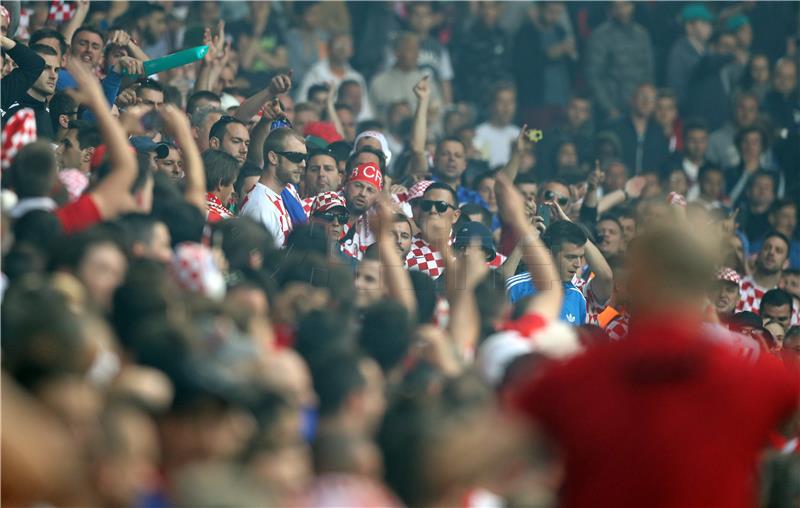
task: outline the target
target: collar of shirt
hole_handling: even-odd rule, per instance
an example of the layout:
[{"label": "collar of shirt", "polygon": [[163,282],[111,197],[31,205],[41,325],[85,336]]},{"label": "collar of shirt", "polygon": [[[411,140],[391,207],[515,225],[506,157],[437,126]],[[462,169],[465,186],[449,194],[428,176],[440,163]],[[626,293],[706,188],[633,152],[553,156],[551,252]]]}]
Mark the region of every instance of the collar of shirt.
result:
[{"label": "collar of shirt", "polygon": [[44,196],[46,197],[39,197],[23,198],[13,207],[9,213],[10,217],[16,219],[21,217],[30,211],[42,209],[40,210],[53,211],[58,207],[56,203],[52,198]]}]

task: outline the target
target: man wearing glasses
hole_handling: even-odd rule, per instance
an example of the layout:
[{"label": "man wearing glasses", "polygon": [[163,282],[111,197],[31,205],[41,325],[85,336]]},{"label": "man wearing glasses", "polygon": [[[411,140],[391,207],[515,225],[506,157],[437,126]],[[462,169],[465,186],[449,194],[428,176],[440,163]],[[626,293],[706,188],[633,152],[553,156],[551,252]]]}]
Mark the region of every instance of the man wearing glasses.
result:
[{"label": "man wearing glasses", "polygon": [[291,217],[281,195],[285,188],[291,192],[297,201],[301,201],[296,189],[305,171],[307,150],[304,139],[292,129],[276,129],[270,133],[264,144],[264,172],[255,186],[245,197],[240,214],[263,224],[274,238],[276,246],[283,247],[286,239],[293,228]]},{"label": "man wearing glasses", "polygon": [[326,237],[328,242],[328,256],[335,260],[340,260],[351,265],[355,269],[355,259],[344,254],[340,249],[339,241],[343,236],[345,227],[349,220],[349,213],[344,199],[338,192],[332,191],[319,193],[313,200],[310,212],[310,221],[312,225],[319,225],[325,228]]},{"label": "man wearing glasses", "polygon": [[444,228],[450,233],[453,226],[460,216],[460,211],[457,207],[457,197],[454,189],[445,183],[435,182],[428,186],[419,202],[420,218],[420,234],[413,239],[410,251],[405,260],[408,269],[421,271],[436,279],[443,273],[445,264],[442,255],[431,247],[429,240],[436,236],[439,229]]}]

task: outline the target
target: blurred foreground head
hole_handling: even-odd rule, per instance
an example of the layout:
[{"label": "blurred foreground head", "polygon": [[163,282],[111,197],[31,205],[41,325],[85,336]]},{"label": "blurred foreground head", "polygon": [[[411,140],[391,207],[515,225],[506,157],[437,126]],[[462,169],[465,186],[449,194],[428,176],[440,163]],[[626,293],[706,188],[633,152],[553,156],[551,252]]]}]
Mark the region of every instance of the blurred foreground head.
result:
[{"label": "blurred foreground head", "polygon": [[708,240],[709,235],[705,236],[673,227],[657,227],[646,232],[632,241],[627,252],[630,269],[629,288],[632,311],[637,314],[687,312],[691,314],[699,313],[703,307],[704,295],[710,285],[715,269],[715,260],[712,241]]}]

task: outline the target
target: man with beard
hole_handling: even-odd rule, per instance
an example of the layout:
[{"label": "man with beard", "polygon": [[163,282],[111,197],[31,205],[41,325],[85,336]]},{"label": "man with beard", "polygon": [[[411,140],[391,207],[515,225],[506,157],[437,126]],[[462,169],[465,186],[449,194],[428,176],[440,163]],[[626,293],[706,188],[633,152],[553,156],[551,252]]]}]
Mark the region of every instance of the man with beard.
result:
[{"label": "man with beard", "polygon": [[709,294],[710,299],[719,318],[725,323],[733,315],[736,307],[740,300],[740,289],[741,279],[738,273],[733,269],[726,267],[722,267],[717,272],[715,277],[716,281]]},{"label": "man with beard", "polygon": [[317,195],[324,192],[337,191],[341,187],[343,175],[338,171],[338,163],[332,152],[327,149],[317,149],[310,152],[307,162],[306,169],[303,180],[303,188],[304,202],[310,207],[312,202]]},{"label": "man with beard", "polygon": [[[299,183],[305,168],[307,149],[303,138],[293,130],[284,128],[272,131],[264,144],[264,160],[265,166],[263,175],[246,197],[242,205],[241,216],[250,218],[263,224],[270,232],[275,241],[276,246],[283,247],[286,238],[293,228],[292,221],[281,195],[285,188],[296,195],[294,188]],[[299,203],[299,196],[295,196]]]},{"label": "man with beard", "polygon": [[355,167],[344,190],[348,211],[352,219],[345,229],[345,235],[342,242],[342,249],[345,254],[360,260],[369,245],[375,242],[374,233],[370,230],[367,218],[367,212],[376,202],[383,187],[383,174],[376,163],[364,163]]},{"label": "man with beard", "polygon": [[213,125],[209,134],[209,148],[223,151],[234,157],[238,162],[240,169],[247,159],[250,141],[250,135],[245,124],[241,121],[231,116],[223,116]]},{"label": "man with beard", "polygon": [[36,119],[38,137],[52,138],[53,134],[53,129],[46,106],[47,100],[55,94],[61,64],[56,51],[45,45],[35,45],[29,48],[5,36],[0,36],[0,44],[3,50],[17,64],[17,68],[6,76],[0,82],[2,89],[2,121],[3,125],[19,110],[25,108],[33,109]]},{"label": "man with beard", "polygon": [[488,205],[477,192],[461,185],[461,178],[467,167],[467,160],[465,148],[463,142],[457,138],[446,138],[439,142],[436,148],[432,172],[434,180],[450,186],[456,192],[457,202],[453,205],[458,206],[467,203],[476,203],[488,209]]},{"label": "man with beard", "polygon": [[753,274],[742,279],[740,291],[740,300],[736,307],[737,312],[745,311],[758,312],[762,298],[767,291],[778,287],[782,270],[788,268],[788,263],[790,243],[786,236],[778,232],[771,232],[766,237],[756,259],[755,270]]},{"label": "man with beard", "polygon": [[617,218],[611,216],[602,217],[597,223],[596,228],[597,237],[599,241],[597,246],[602,254],[608,259],[611,256],[622,254],[625,248],[625,242],[623,236],[623,229]]}]

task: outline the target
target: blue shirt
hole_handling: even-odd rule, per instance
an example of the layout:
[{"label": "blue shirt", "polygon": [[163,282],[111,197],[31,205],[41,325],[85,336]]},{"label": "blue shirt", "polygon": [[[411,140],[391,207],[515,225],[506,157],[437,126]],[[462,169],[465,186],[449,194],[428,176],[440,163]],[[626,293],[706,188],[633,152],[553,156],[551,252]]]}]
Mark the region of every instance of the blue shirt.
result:
[{"label": "blue shirt", "polygon": [[[474,203],[484,207],[488,210],[488,205],[478,192],[460,185],[455,189],[459,207],[464,204],[470,203]],[[431,175],[431,180],[438,182],[441,180],[435,175]]]},{"label": "blue shirt", "polygon": [[[800,241],[794,239],[790,239],[789,266],[790,269],[800,269]],[[750,243],[750,254],[757,254],[761,250],[764,240],[763,238]]]},{"label": "blue shirt", "polygon": [[[564,297],[560,314],[560,320],[570,325],[578,326],[587,323],[587,306],[586,299],[582,292],[571,282],[563,282],[564,293]],[[533,284],[530,273],[526,272],[508,278],[506,282],[506,289],[510,300],[513,304],[525,297],[535,295],[537,291]]]}]

